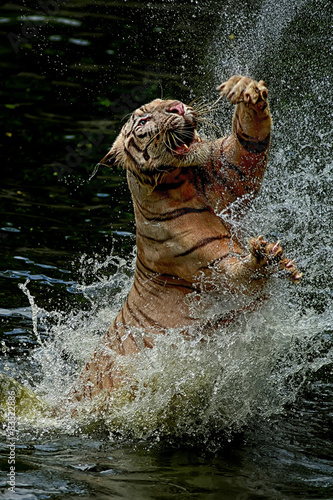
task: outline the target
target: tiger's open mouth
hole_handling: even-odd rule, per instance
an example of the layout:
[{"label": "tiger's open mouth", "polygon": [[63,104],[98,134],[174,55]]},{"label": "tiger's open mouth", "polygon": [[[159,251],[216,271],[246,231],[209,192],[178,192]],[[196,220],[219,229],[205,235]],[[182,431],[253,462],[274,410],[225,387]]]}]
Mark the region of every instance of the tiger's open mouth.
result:
[{"label": "tiger's open mouth", "polygon": [[195,127],[187,122],[180,128],[174,129],[167,132],[166,144],[173,154],[177,156],[187,154],[191,145],[196,142],[198,142],[196,136],[195,131]]}]

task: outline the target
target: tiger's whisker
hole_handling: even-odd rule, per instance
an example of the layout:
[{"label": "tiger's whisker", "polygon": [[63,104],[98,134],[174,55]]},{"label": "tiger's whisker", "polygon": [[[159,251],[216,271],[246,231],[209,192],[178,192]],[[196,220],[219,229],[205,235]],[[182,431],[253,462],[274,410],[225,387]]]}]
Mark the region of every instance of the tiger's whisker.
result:
[{"label": "tiger's whisker", "polygon": [[206,124],[210,126],[216,130],[218,131],[220,130],[218,126],[215,125],[212,121],[207,118],[203,118],[199,119],[200,122]]},{"label": "tiger's whisker", "polygon": [[223,99],[223,97],[221,94],[220,97],[210,106],[211,108],[216,105],[219,101]]},{"label": "tiger's whisker", "polygon": [[215,107],[223,97],[224,96],[220,96],[218,99],[211,103],[206,103],[208,104],[203,103],[197,107],[193,106],[195,111],[200,115],[200,114],[204,113],[208,113],[216,109]]},{"label": "tiger's whisker", "polygon": [[193,107],[197,103],[200,105],[201,102],[203,102],[203,97],[201,96],[197,96],[199,97],[195,97],[188,105],[188,106]]}]

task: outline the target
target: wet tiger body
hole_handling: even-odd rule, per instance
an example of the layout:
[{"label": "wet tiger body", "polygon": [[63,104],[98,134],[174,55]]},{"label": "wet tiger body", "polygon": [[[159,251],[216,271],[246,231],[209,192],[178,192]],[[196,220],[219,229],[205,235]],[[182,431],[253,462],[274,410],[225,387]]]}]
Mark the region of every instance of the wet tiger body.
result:
[{"label": "wet tiger body", "polygon": [[[198,313],[202,293],[218,293],[237,305],[237,297],[249,296],[249,303],[255,301],[265,282],[274,269],[282,268],[295,283],[301,278],[293,262],[285,258],[280,243],[268,243],[261,237],[250,240],[250,253],[238,239],[232,227],[217,214],[241,200],[242,211],[260,189],[266,167],[271,129],[271,118],[267,98],[268,92],[265,84],[242,77],[233,77],[218,89],[236,105],[230,136],[209,142],[201,140],[196,128],[200,117],[194,109],[176,101],[158,99],[136,110],[123,128],[110,151],[101,162],[110,166],[119,165],[126,169],[134,206],[137,238],[137,257],[134,283],[125,304],[102,341],[92,360],[88,363],[73,395],[79,399],[83,396],[92,396],[103,389],[110,390],[120,382],[113,364],[114,354],[135,354],[144,346],[153,348],[153,334],[164,333],[170,328],[177,328],[185,335],[190,327],[202,324],[202,316]],[[221,315],[214,318],[216,323],[223,320],[225,311],[221,308]],[[138,331],[144,332],[139,343],[134,333]]]}]

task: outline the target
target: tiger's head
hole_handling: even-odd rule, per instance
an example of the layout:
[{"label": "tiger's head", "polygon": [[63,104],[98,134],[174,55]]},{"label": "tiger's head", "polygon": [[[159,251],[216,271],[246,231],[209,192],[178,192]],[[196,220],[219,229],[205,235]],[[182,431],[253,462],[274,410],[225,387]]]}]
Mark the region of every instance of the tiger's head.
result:
[{"label": "tiger's head", "polygon": [[197,145],[202,141],[196,130],[198,120],[198,116],[195,110],[179,101],[157,99],[135,110],[122,128],[110,151],[100,162],[109,166],[118,165],[134,173],[139,179],[152,178],[163,172],[167,172],[180,166],[186,166],[199,163],[197,151]]}]

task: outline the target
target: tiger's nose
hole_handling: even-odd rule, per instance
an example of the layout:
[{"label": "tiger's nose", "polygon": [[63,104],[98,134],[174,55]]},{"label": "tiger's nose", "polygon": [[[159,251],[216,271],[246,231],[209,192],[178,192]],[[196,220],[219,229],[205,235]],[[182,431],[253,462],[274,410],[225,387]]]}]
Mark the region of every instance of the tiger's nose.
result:
[{"label": "tiger's nose", "polygon": [[184,115],[185,114],[185,110],[184,106],[180,101],[179,103],[171,105],[168,111],[172,113],[176,113],[180,115]]}]

